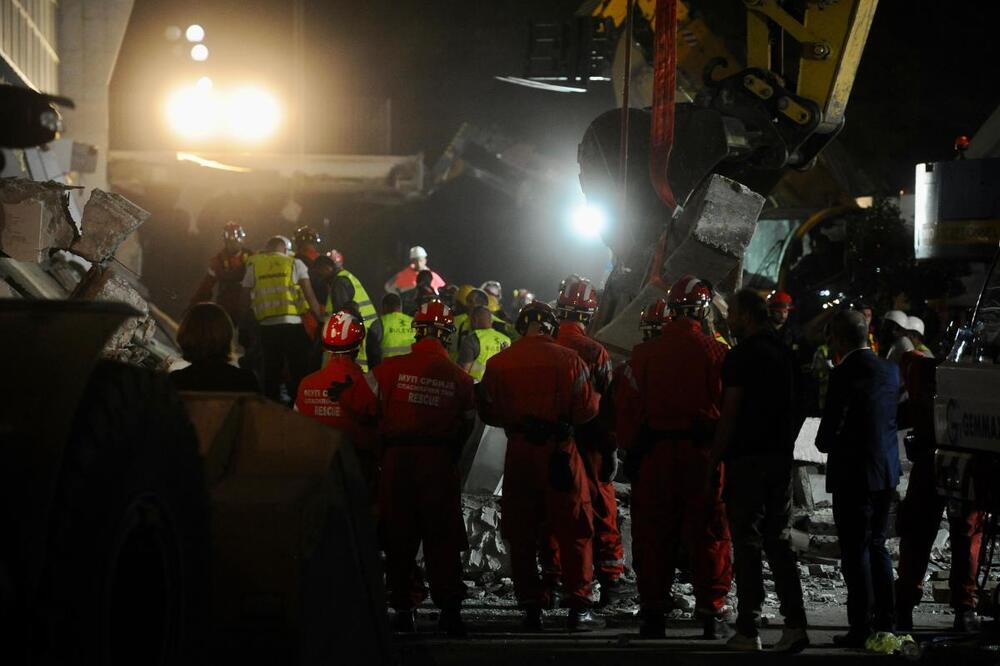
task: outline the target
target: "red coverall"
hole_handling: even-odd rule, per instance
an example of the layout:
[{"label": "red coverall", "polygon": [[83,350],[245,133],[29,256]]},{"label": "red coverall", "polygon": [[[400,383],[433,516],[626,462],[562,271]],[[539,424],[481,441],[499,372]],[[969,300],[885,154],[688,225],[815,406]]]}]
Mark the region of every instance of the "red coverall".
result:
[{"label": "red coverall", "polygon": [[415,343],[410,354],[387,359],[373,370],[378,387],[380,410],[379,434],[385,447],[380,482],[379,496],[390,603],[398,611],[412,610],[427,597],[415,560],[422,541],[426,569],[432,600],[441,609],[457,609],[465,595],[460,554],[468,545],[461,508],[461,490],[456,460],[474,424],[475,408],[472,378],[448,357],[447,351],[438,339],[427,337]]},{"label": "red coverall", "polygon": [[933,417],[933,399],[936,391],[935,370],[938,361],[911,350],[902,356],[900,366],[903,382],[909,396],[907,407],[916,440],[906,497],[901,503],[898,514],[897,531],[900,536],[900,555],[896,587],[897,605],[902,609],[913,609],[922,599],[923,583],[934,541],[937,535],[943,510],[947,507],[952,555],[952,562],[949,583],[952,607],[961,611],[974,609],[976,605],[976,579],[983,527],[983,513],[965,504],[949,505],[948,500],[937,494],[934,467],[935,439]]},{"label": "red coverall", "polygon": [[[599,580],[618,580],[624,571],[624,553],[617,521],[617,505],[613,482],[603,482],[598,478],[605,455],[615,455],[616,446],[612,425],[600,416],[577,430],[576,439],[579,451],[584,458],[594,506],[594,561]],[[588,367],[593,388],[602,396],[606,394],[611,382],[612,363],[608,352],[600,343],[586,335],[582,327],[573,322],[565,322],[560,325],[557,339],[558,343],[577,352]]]},{"label": "red coverall", "polygon": [[301,381],[295,403],[296,410],[344,433],[354,446],[370,489],[374,492],[374,480],[376,475],[374,419],[377,409],[377,401],[358,364],[348,356],[334,353],[324,368],[308,375]]},{"label": "red coverall", "polygon": [[[616,390],[615,402],[619,417],[619,444],[633,455],[642,454],[638,480],[633,482],[632,510],[633,522],[633,550],[641,608],[668,611],[673,607],[671,591],[679,545],[689,553],[697,613],[716,616],[723,611],[732,580],[731,540],[722,497],[722,472],[710,470],[708,426],[718,420],[722,388],[720,372],[727,347],[704,334],[698,321],[683,317],[665,324],[662,335],[636,346]],[[637,417],[646,434],[638,433],[630,422]]]},{"label": "red coverall", "polygon": [[489,360],[480,386],[479,407],[481,417],[488,424],[505,428],[508,438],[503,485],[501,532],[509,543],[515,592],[522,607],[548,607],[551,592],[541,581],[538,569],[538,553],[548,548],[548,537],[554,534],[560,555],[566,608],[589,608],[593,570],[593,519],[589,487],[583,462],[572,437],[557,441],[553,436],[537,444],[528,440],[531,421],[580,425],[594,418],[598,412],[598,395],[593,391],[586,366],[577,353],[560,345],[551,337],[534,335],[521,338]]},{"label": "red coverall", "polygon": [[[242,282],[246,269],[246,259],[252,254],[246,250],[242,250],[234,255],[229,255],[224,248],[209,260],[208,270],[192,298],[191,303],[214,301],[227,312],[234,324],[239,326],[246,312],[245,308],[241,308],[242,298]],[[212,295],[218,285],[218,293],[214,300]]]}]

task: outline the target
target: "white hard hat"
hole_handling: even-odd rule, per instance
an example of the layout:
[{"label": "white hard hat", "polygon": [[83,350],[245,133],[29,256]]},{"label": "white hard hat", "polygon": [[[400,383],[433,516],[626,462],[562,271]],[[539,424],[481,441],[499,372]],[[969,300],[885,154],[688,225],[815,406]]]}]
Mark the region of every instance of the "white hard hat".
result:
[{"label": "white hard hat", "polygon": [[409,256],[411,260],[423,258],[427,258],[428,254],[424,248],[420,246],[415,246],[411,248],[410,247]]},{"label": "white hard hat", "polygon": [[907,329],[909,325],[909,319],[905,313],[899,310],[891,310],[886,312],[883,318],[884,321],[890,321],[896,324],[902,328]]},{"label": "white hard hat", "polygon": [[908,324],[904,327],[909,331],[913,331],[917,332],[921,336],[923,336],[925,332],[925,326],[923,321],[918,317],[914,316],[910,316],[908,319]]}]

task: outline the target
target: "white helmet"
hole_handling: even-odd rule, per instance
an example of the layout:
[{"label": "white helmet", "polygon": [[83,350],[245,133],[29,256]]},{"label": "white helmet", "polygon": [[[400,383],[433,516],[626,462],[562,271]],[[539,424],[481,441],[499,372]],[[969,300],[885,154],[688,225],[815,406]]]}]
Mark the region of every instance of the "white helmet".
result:
[{"label": "white helmet", "polygon": [[428,257],[426,250],[421,246],[415,246],[410,248],[409,255],[410,260],[422,259]]},{"label": "white helmet", "polygon": [[909,318],[905,313],[899,310],[891,310],[886,312],[883,318],[884,321],[890,321],[904,329],[907,329],[909,325]]},{"label": "white helmet", "polygon": [[925,326],[923,321],[919,317],[913,316],[909,316],[907,325],[904,327],[909,331],[917,332],[920,336],[924,336],[925,332]]}]

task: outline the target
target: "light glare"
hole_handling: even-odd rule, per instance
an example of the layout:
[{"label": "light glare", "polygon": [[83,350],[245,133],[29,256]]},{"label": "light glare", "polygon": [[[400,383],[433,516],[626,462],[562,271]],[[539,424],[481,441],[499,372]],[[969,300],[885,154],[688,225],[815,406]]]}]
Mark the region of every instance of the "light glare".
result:
[{"label": "light glare", "polygon": [[168,98],[165,111],[169,126],[181,138],[192,141],[201,141],[209,139],[229,138],[248,143],[258,142],[271,136],[281,124],[281,113],[278,103],[274,96],[259,87],[250,86],[242,87],[228,94],[215,90],[210,77],[203,77],[194,85],[186,86],[178,90]]},{"label": "light glare", "polygon": [[572,217],[572,225],[576,233],[585,238],[590,239],[595,239],[599,238],[606,224],[606,216],[603,210],[595,206],[587,204],[583,204],[576,207],[573,212]]},{"label": "light glare", "polygon": [[194,60],[200,62],[207,60],[209,53],[208,48],[203,44],[197,44],[191,48],[190,56]]},{"label": "light glare", "polygon": [[193,24],[186,29],[185,34],[187,41],[194,43],[198,43],[202,42],[205,36],[205,31],[201,25]]},{"label": "light glare", "polygon": [[272,134],[277,127],[280,119],[280,114],[277,103],[273,96],[258,88],[252,87],[247,87],[238,90],[232,95],[228,109],[228,128],[233,137],[245,141],[258,141]]}]

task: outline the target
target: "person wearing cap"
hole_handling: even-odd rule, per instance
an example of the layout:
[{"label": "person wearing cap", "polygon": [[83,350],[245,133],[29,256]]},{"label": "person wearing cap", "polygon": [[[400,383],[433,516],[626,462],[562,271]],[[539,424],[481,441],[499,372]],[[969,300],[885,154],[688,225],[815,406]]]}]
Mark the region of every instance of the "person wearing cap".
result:
[{"label": "person wearing cap", "polygon": [[225,311],[235,325],[239,326],[248,312],[242,300],[241,283],[246,271],[247,261],[252,253],[243,246],[247,235],[241,224],[230,220],[223,229],[224,247],[209,260],[208,270],[191,299],[190,307],[202,302],[214,301]]},{"label": "person wearing cap", "polygon": [[[383,328],[379,320],[378,313],[370,296],[358,278],[344,267],[344,255],[336,249],[331,249],[325,256],[333,270],[325,305],[327,312],[338,312],[346,308],[350,302],[356,303],[358,312],[365,326],[367,338],[357,357],[358,362],[364,372],[368,372],[381,361],[380,351],[382,344]],[[326,265],[327,262],[321,258],[316,260],[316,265]]]},{"label": "person wearing cap", "polygon": [[370,491],[374,498],[376,470],[374,428],[377,402],[361,368],[356,360],[365,340],[366,334],[364,323],[352,312],[338,311],[326,320],[319,338],[330,357],[323,368],[304,377],[300,383],[294,406],[295,410],[345,434],[356,452]]},{"label": "person wearing cap", "polygon": [[487,361],[501,351],[509,347],[511,343],[510,338],[492,328],[492,318],[488,308],[481,306],[477,306],[469,317],[472,329],[470,334],[464,336],[459,346],[458,364],[477,381],[481,380],[485,371]]},{"label": "person wearing cap", "polygon": [[914,351],[926,357],[932,358],[935,356],[930,349],[924,342],[925,328],[924,322],[919,317],[913,316],[909,316],[906,328],[906,333],[914,347]]},{"label": "person wearing cap", "polygon": [[792,296],[787,292],[779,290],[772,293],[767,300],[767,306],[770,323],[776,331],[781,331],[786,324],[793,306]]},{"label": "person wearing cap", "polygon": [[903,312],[899,310],[890,310],[883,316],[883,340],[889,343],[882,346],[886,350],[885,359],[898,364],[903,354],[914,349],[914,345],[907,335],[907,328],[909,324],[909,317]]},{"label": "person wearing cap", "polygon": [[310,340],[303,326],[302,314],[309,312],[318,322],[322,317],[322,309],[313,292],[307,268],[301,260],[289,255],[289,243],[286,238],[275,236],[268,241],[264,252],[249,257],[242,284],[259,326],[261,351],[263,359],[262,380],[265,396],[277,401],[282,399],[281,389],[283,370],[287,364],[289,380],[286,384],[287,394],[292,400],[296,396],[300,381],[310,371],[309,362]]},{"label": "person wearing cap", "polygon": [[[413,246],[409,252],[409,262],[406,266],[387,281],[384,286],[386,292],[400,295],[404,303],[404,312],[408,300],[415,300],[414,292],[417,287],[417,277],[421,271],[430,270],[428,266],[428,253],[422,246]],[[445,279],[432,270],[430,287],[437,290],[446,285]]]}]

